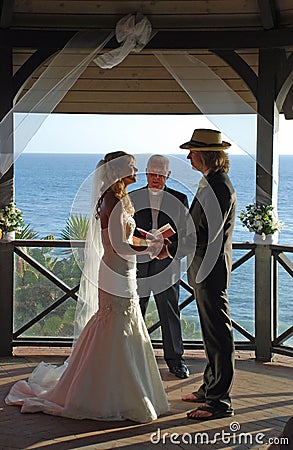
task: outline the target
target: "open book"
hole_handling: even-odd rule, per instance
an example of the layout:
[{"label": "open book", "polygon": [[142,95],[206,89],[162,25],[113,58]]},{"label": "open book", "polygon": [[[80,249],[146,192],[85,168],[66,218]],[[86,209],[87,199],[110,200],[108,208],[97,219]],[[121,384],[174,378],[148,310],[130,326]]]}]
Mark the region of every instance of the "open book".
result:
[{"label": "open book", "polygon": [[170,237],[175,234],[175,231],[169,223],[165,225],[161,227],[153,232],[152,233],[145,230],[137,227],[137,229],[141,235],[145,237],[147,239],[154,239],[158,238],[162,236],[164,240]]}]

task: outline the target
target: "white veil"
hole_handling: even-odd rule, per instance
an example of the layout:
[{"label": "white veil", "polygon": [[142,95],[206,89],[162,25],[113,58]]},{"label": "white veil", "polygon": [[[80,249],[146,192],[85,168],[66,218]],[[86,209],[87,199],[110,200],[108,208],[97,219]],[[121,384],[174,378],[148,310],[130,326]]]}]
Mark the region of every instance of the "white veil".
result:
[{"label": "white veil", "polygon": [[103,159],[98,164],[93,174],[86,180],[86,184],[92,180],[92,188],[90,212],[89,225],[84,252],[84,265],[83,265],[78,294],[78,299],[75,312],[74,333],[74,340],[75,342],[84,327],[92,315],[98,308],[98,277],[100,262],[103,255],[103,250],[101,234],[101,227],[100,220],[96,218],[96,206],[98,199],[102,196],[105,177],[105,165]]}]

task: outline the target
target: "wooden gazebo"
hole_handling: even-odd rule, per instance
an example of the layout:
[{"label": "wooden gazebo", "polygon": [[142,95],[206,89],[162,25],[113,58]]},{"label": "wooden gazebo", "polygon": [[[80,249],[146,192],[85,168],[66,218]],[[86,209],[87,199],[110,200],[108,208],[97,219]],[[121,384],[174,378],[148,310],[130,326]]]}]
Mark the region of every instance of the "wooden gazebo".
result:
[{"label": "wooden gazebo", "polygon": [[[151,22],[154,34],[141,52],[130,54],[122,63],[110,70],[100,68],[92,61],[55,108],[55,113],[154,114],[203,114],[190,97],[160,62],[156,55],[158,51],[175,52],[188,52],[206,65],[258,115],[257,135],[256,199],[259,191],[265,191],[271,204],[276,196],[273,180],[278,177],[274,160],[274,138],[278,116],[281,112],[288,120],[293,119],[293,5],[292,0],[239,0],[130,1],[52,0],[1,0],[0,5],[0,90],[1,94],[0,121],[6,116],[45,70],[54,56],[81,30],[114,31],[117,22],[125,15],[139,12],[145,15]],[[271,287],[265,280],[271,277],[271,260],[263,247],[256,255],[256,294],[258,298],[258,308],[265,324],[260,333],[256,333],[259,359],[269,359],[272,355],[267,342],[271,342],[270,311]],[[0,317],[7,315],[6,303],[13,295],[13,288],[7,267],[6,251],[0,247],[0,284],[1,288]],[[0,180],[0,209],[13,198],[13,164]],[[1,354],[9,353],[10,344],[8,338],[2,342]],[[115,48],[119,45],[113,36],[104,49]],[[8,335],[11,329],[11,318],[7,318],[6,325]],[[13,155],[13,143],[8,151]]]}]

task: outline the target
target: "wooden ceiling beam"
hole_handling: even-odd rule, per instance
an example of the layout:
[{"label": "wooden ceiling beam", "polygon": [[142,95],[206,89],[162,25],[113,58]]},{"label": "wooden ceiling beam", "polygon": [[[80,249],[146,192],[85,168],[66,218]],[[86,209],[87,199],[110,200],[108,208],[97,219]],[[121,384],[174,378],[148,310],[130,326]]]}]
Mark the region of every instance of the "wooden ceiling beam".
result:
[{"label": "wooden ceiling beam", "polygon": [[277,27],[279,22],[279,11],[276,4],[275,0],[258,0],[258,5],[260,12],[260,17],[262,25],[265,30],[272,29]]},{"label": "wooden ceiling beam", "polygon": [[283,111],[286,119],[293,119],[293,85],[292,85],[283,104]]},{"label": "wooden ceiling beam", "polygon": [[0,28],[3,29],[8,28],[11,24],[12,18],[13,16],[14,0],[0,0]]},{"label": "wooden ceiling beam", "polygon": [[187,49],[232,49],[265,48],[284,47],[293,45],[293,29],[258,31],[249,31],[245,30],[237,31],[183,31],[179,32],[175,31],[159,31],[146,46],[147,49],[172,49],[176,50]]},{"label": "wooden ceiling beam", "polygon": [[51,56],[55,53],[55,50],[49,49],[40,49],[35,52],[18,70],[13,77],[13,96],[15,97],[26,81],[33,75],[34,71],[38,69],[42,63],[43,63]]},{"label": "wooden ceiling beam", "polygon": [[277,52],[278,58],[278,70],[277,77],[276,92],[278,96],[284,87],[284,84],[287,82],[288,78],[293,76],[293,53],[290,54],[289,57],[286,57],[285,51],[278,49],[274,51]]},{"label": "wooden ceiling beam", "polygon": [[282,65],[279,69],[277,74],[276,93],[276,104],[279,111],[283,110],[285,114],[286,118],[292,118],[293,112],[292,113],[293,105],[292,97],[293,77],[293,53],[286,59],[284,64],[284,58],[279,58],[281,57],[278,53],[279,59],[282,59]]},{"label": "wooden ceiling beam", "polygon": [[[158,31],[145,48],[155,50],[209,49],[209,48],[218,49],[267,48],[284,47],[293,45],[293,28],[262,31],[243,30],[239,31]],[[68,40],[72,38],[77,30],[66,31],[56,30],[0,30],[0,48],[9,45],[13,47],[34,48],[62,48]],[[106,48],[114,48],[118,46],[116,39],[112,38]]]},{"label": "wooden ceiling beam", "polygon": [[0,47],[4,46],[11,44],[12,47],[40,49],[43,48],[49,48],[60,49],[75,35],[77,31],[42,30],[0,30]]},{"label": "wooden ceiling beam", "polygon": [[233,51],[225,50],[218,50],[212,49],[213,53],[217,55],[227,63],[242,79],[247,85],[253,94],[256,99],[257,97],[257,87],[258,85],[257,76],[251,68],[238,54]]}]

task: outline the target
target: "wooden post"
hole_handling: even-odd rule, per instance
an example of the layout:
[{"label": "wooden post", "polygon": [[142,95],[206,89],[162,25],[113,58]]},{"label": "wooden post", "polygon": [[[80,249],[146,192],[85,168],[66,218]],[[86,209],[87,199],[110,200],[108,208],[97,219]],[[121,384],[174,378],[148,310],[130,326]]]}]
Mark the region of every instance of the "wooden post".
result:
[{"label": "wooden post", "polygon": [[[270,49],[266,50],[260,48],[259,56],[258,97],[257,136],[256,190],[256,204],[272,204],[277,209],[278,177],[278,158],[276,152],[274,153],[275,132],[278,127],[278,113],[275,103],[275,94],[276,64],[274,51]],[[272,339],[273,335],[272,324],[272,285],[273,281],[272,262],[270,247],[266,245],[258,245],[255,254],[255,315],[256,359],[262,361],[270,361],[272,358]]]},{"label": "wooden post", "polygon": [[[12,48],[0,48],[0,62],[1,66],[0,75],[0,95],[1,99],[0,106],[0,122],[13,107],[13,80],[12,57]],[[14,194],[13,171],[13,165],[1,178],[1,165],[0,168],[0,208],[7,205],[13,198]],[[10,148],[5,144],[5,152],[13,155],[13,139],[10,139]],[[13,130],[13,118],[12,114],[6,126],[10,126],[12,136]],[[0,151],[3,152],[3,142]],[[5,154],[3,154],[3,161],[5,158]]]},{"label": "wooden post", "polygon": [[0,316],[1,320],[0,335],[0,356],[12,356],[12,345],[13,323],[13,268],[14,262],[13,253],[13,243],[0,239],[0,275],[1,279],[0,284]]},{"label": "wooden post", "polygon": [[[0,331],[0,356],[8,356],[12,354],[13,313],[13,244],[0,239],[0,318],[1,322]],[[13,105],[13,82],[12,59],[12,47],[0,48],[0,61],[1,65],[0,78],[0,92],[1,96],[0,111],[0,122],[11,109]],[[7,205],[14,198],[14,171],[12,166],[0,179],[0,208]],[[8,150],[13,156],[13,139],[11,139],[11,146]],[[13,119],[11,115],[10,123],[11,129],[11,134],[13,131]],[[3,151],[3,146],[0,150]]]},{"label": "wooden post", "polygon": [[256,351],[256,360],[264,362],[272,360],[271,344],[273,336],[272,317],[272,274],[271,253],[270,246],[261,244],[256,246],[255,255],[255,329]]}]

